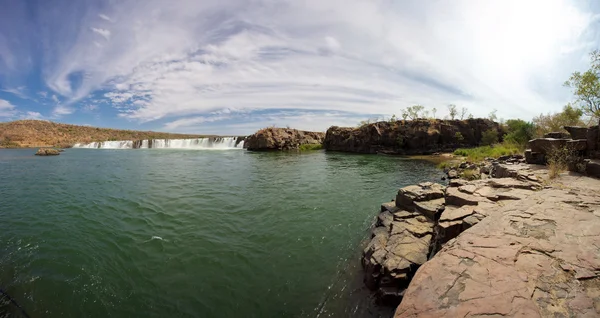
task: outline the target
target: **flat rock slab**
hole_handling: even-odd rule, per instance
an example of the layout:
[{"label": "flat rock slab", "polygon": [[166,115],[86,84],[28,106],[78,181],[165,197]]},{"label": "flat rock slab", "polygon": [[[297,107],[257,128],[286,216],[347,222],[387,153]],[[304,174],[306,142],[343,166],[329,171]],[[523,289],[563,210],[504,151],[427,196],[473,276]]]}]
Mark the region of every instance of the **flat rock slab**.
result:
[{"label": "flat rock slab", "polygon": [[414,202],[428,201],[443,198],[444,194],[445,187],[441,185],[436,183],[428,182],[409,186],[399,189],[396,199],[396,206],[404,209],[411,210],[415,208]]},{"label": "flat rock slab", "polygon": [[[600,317],[600,207],[600,179],[564,175],[547,188],[536,192],[520,189],[513,190],[529,191],[529,195],[514,204],[485,204],[488,216],[444,246],[434,257],[419,268],[405,293],[403,300],[396,312],[395,317],[578,317]],[[461,213],[447,208],[450,220],[453,213]],[[477,213],[466,216],[463,220],[473,218]],[[479,205],[473,208],[476,212],[483,208]]]}]

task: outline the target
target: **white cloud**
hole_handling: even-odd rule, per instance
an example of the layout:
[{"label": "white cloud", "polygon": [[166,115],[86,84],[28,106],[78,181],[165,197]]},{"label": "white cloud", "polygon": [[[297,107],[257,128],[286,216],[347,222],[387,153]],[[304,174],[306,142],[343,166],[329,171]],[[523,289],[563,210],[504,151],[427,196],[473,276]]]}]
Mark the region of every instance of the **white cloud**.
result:
[{"label": "white cloud", "polygon": [[[92,19],[67,14],[54,36],[46,42],[57,46],[49,49],[44,70],[45,84],[62,97],[64,105],[72,105],[101,89],[103,97],[117,108],[122,117],[139,121],[167,120],[172,129],[208,125],[208,119],[237,115],[214,114],[232,108],[245,111],[268,110],[283,116],[281,109],[302,110],[305,114],[288,118],[300,118],[298,124],[322,129],[330,124],[306,114],[319,114],[316,110],[348,114],[347,122],[361,115],[400,113],[400,108],[417,103],[436,108],[441,116],[449,102],[468,107],[475,116],[485,116],[496,107],[499,116],[529,118],[540,113],[560,109],[569,98],[569,92],[560,85],[572,71],[584,67],[586,52],[597,44],[589,27],[598,17],[567,0],[407,1],[327,0],[283,1],[259,0],[206,1],[182,0],[172,7],[162,0],[149,0],[142,2],[110,2],[101,13],[89,7]],[[319,123],[325,127],[317,127],[309,123]],[[333,122],[335,117],[322,117]]]},{"label": "white cloud", "polygon": [[34,119],[39,120],[44,118],[44,117],[41,113],[32,111],[28,111],[26,112],[19,117],[22,119]]},{"label": "white cloud", "polygon": [[8,88],[2,89],[2,91],[10,93],[22,99],[29,99],[29,98],[25,92],[26,88],[25,86],[21,86],[13,88]]},{"label": "white cloud", "polygon": [[92,112],[98,109],[98,106],[93,104],[88,104],[84,106],[83,105],[82,109],[87,112]]},{"label": "white cloud", "polygon": [[56,95],[52,95],[51,98],[53,102],[58,103],[60,102],[57,96]]},{"label": "white cloud", "polygon": [[65,115],[69,115],[75,112],[75,110],[74,108],[58,104],[53,110],[52,115],[54,118],[58,118],[63,116]]},{"label": "white cloud", "polygon": [[39,94],[37,95],[39,95],[43,98],[47,98],[48,94],[49,93],[45,91],[41,91],[37,93]]},{"label": "white cloud", "polygon": [[92,26],[91,30],[96,33],[102,36],[103,37],[107,40],[109,40],[111,35],[111,34],[110,30],[99,28],[93,28]]},{"label": "white cloud", "polygon": [[0,117],[11,117],[15,115],[16,111],[15,112],[16,107],[8,101],[6,100],[0,99]]},{"label": "white cloud", "polygon": [[106,15],[102,14],[98,14],[98,18],[99,17],[104,20],[111,22],[113,22],[110,17],[109,17]]}]

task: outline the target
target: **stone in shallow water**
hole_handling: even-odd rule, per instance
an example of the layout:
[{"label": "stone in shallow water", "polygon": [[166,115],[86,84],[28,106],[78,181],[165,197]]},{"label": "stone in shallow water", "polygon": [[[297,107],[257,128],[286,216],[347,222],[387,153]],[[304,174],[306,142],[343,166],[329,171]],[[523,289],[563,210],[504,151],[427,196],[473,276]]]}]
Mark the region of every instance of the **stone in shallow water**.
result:
[{"label": "stone in shallow water", "polygon": [[37,156],[53,156],[60,155],[60,151],[56,149],[50,148],[41,148],[34,154]]}]

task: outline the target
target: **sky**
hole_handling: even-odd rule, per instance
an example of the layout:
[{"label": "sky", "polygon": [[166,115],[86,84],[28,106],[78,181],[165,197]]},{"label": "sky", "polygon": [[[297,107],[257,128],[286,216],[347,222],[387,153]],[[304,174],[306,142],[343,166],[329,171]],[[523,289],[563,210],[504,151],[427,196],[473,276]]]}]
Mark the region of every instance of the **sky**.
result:
[{"label": "sky", "polygon": [[588,52],[598,48],[599,5],[589,0],[203,0],[0,0],[0,120],[37,119],[92,126],[222,135],[249,134],[266,126],[290,127],[324,132],[331,125],[355,126],[362,120],[400,116],[402,108],[417,104],[436,110],[439,118],[446,116],[448,103],[466,108],[476,117],[485,117],[495,109],[500,119],[520,118],[528,120],[542,113],[559,111],[572,97],[570,90],[562,85],[571,72],[588,68]]}]

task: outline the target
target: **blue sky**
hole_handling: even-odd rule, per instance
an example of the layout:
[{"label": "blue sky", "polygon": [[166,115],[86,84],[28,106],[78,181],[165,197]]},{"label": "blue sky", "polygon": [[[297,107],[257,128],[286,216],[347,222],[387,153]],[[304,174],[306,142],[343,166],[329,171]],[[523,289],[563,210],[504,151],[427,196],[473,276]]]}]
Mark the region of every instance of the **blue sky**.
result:
[{"label": "blue sky", "polygon": [[562,84],[572,71],[586,69],[588,52],[598,47],[598,8],[590,1],[546,0],[459,0],[403,1],[381,0],[177,0],[114,1],[102,0],[0,0],[0,121],[33,118],[105,127],[215,134],[248,134],[260,128],[273,125],[323,131],[331,125],[353,126],[363,119],[399,115],[401,108],[416,104],[438,109],[438,117],[446,116],[446,105],[453,103],[468,109],[476,117],[485,116],[497,108],[499,117],[530,119],[540,113],[558,111],[572,96]]}]

